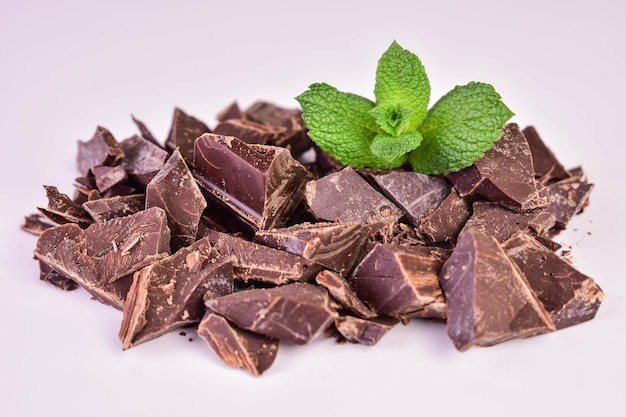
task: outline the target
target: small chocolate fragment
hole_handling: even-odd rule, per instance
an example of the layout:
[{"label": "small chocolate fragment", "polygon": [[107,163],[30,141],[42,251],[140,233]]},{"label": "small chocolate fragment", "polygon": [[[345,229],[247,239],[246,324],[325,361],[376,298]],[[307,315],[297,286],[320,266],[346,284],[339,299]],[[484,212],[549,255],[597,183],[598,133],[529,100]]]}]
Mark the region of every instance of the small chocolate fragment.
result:
[{"label": "small chocolate fragment", "polygon": [[78,152],[77,159],[79,172],[83,175],[87,175],[93,167],[100,166],[114,166],[119,164],[123,158],[124,154],[120,145],[108,129],[98,126],[92,138],[87,141],[78,141]]},{"label": "small chocolate fragment", "polygon": [[335,327],[346,340],[353,343],[363,344],[369,346],[373,346],[389,331],[400,322],[398,319],[387,317],[380,317],[372,319],[367,319],[350,316],[339,316],[335,321]]},{"label": "small chocolate fragment", "polygon": [[101,193],[105,193],[117,185],[125,181],[127,177],[126,172],[123,167],[119,165],[115,166],[101,166],[93,166],[91,170],[94,176],[97,189]]},{"label": "small chocolate fragment", "polygon": [[350,285],[358,297],[376,313],[396,317],[416,314],[430,306],[429,313],[435,312],[438,318],[445,318],[445,306],[442,290],[439,283],[438,278],[441,267],[449,254],[449,251],[441,248],[416,245],[415,246],[377,243],[356,268],[349,280]]},{"label": "small chocolate fragment", "polygon": [[151,340],[171,331],[200,321],[205,313],[204,298],[217,297],[232,293],[234,285],[232,270],[232,264],[214,251],[207,239],[201,239],[166,258],[155,262],[136,273],[129,291],[127,301],[124,306],[122,322],[119,335],[124,350],[139,344]]},{"label": "small chocolate fragment", "polygon": [[296,281],[311,281],[322,267],[312,261],[291,253],[248,241],[228,234],[208,229],[203,234],[218,253],[232,262],[235,278],[243,282],[256,281],[276,285],[280,285]]},{"label": "small chocolate fragment", "polygon": [[38,236],[44,231],[56,225],[46,220],[47,218],[38,213],[34,213],[24,217],[24,222],[21,226],[21,229],[31,234]]},{"label": "small chocolate fragment", "polygon": [[81,205],[77,204],[70,198],[66,194],[60,193],[57,187],[44,185],[48,202],[46,209],[39,207],[37,208],[44,216],[58,224],[75,223],[84,227],[94,221],[91,218]]},{"label": "small chocolate fragment", "polygon": [[447,333],[457,349],[462,352],[473,346],[489,346],[516,338],[533,336],[555,330],[555,326],[548,313],[529,286],[521,271],[509,258],[496,239],[470,227],[461,235],[454,250],[441,269],[440,280],[446,298],[447,314]]},{"label": "small chocolate fragment", "polygon": [[247,144],[235,137],[212,134],[204,134],[195,141],[195,161],[194,175],[203,187],[209,191],[255,229],[267,229],[284,226],[289,217],[299,203],[300,190],[310,177],[304,166],[294,159],[286,149],[272,146]]},{"label": "small chocolate fragment", "polygon": [[350,273],[354,266],[365,254],[368,241],[368,232],[363,226],[357,223],[337,223],[322,222],[318,223],[303,223],[284,228],[257,231],[254,237],[255,242],[292,253],[313,261],[325,267],[346,275]]},{"label": "small chocolate fragment", "polygon": [[534,171],[534,175],[544,184],[557,180],[567,179],[570,175],[547,146],[542,139],[534,126],[527,126],[522,132],[527,140],[532,156]]},{"label": "small chocolate fragment", "polygon": [[380,188],[385,196],[402,209],[409,223],[415,227],[419,226],[420,219],[427,215],[440,205],[450,192],[451,186],[447,180],[443,177],[431,176],[415,172],[403,171],[391,171],[386,173],[372,176],[376,183]]},{"label": "small chocolate fragment", "polygon": [[[132,120],[137,127],[142,138],[146,140],[159,147],[161,147],[161,143],[152,133],[143,122],[139,120],[133,115],[131,115]],[[125,156],[126,158],[126,153]]]},{"label": "small chocolate fragment", "polygon": [[436,209],[421,219],[418,229],[419,233],[424,234],[432,243],[441,242],[455,243],[458,235],[466,222],[471,216],[471,210],[472,202],[476,199],[472,196],[461,197],[456,189],[453,188],[450,193]]},{"label": "small chocolate fragment", "polygon": [[279,340],[238,328],[229,323],[225,318],[215,313],[208,312],[198,326],[198,335],[207,342],[216,354],[227,366],[244,369],[254,376],[260,376],[272,365],[276,357],[279,345]]},{"label": "small chocolate fragment", "polygon": [[72,291],[78,288],[78,285],[72,280],[60,274],[45,263],[41,261],[38,261],[40,269],[40,280],[48,283],[64,291]]},{"label": "small chocolate fragment", "polygon": [[328,175],[319,179],[310,181],[306,184],[305,195],[306,200],[313,213],[319,220],[334,221],[349,223],[357,223],[379,227],[396,222],[403,215],[402,211],[369,184],[352,167],[346,167],[340,171]]},{"label": "small chocolate fragment", "polygon": [[556,228],[564,229],[574,215],[580,213],[588,202],[589,196],[595,185],[585,182],[575,182],[567,180],[546,186],[546,190],[550,200],[543,210],[553,215],[556,220]]},{"label": "small chocolate fragment", "polygon": [[300,345],[305,344],[321,336],[330,327],[337,316],[337,312],[331,308],[328,292],[319,286],[307,283],[293,283],[271,288],[254,288],[211,299],[205,302],[207,309],[223,316],[237,326],[244,329],[270,337]]},{"label": "small chocolate fragment", "polygon": [[541,206],[546,203],[540,193],[541,185],[535,181],[532,155],[526,139],[520,130],[518,124],[510,123],[504,126],[502,136],[485,155],[471,166],[460,171],[448,174],[447,178],[453,183],[461,196],[472,194],[480,195],[490,200],[495,201],[515,210],[527,210]]},{"label": "small chocolate fragment", "polygon": [[173,252],[196,241],[199,222],[203,212],[207,205],[203,195],[199,187],[180,152],[176,148],[159,173],[158,172],[146,187],[146,208],[157,207],[164,209],[167,214],[168,223],[171,233],[171,247]]},{"label": "small chocolate fragment", "polygon": [[275,135],[274,131],[266,125],[259,124],[245,119],[230,118],[230,119],[221,122],[213,129],[213,133],[226,136],[234,136],[247,143],[252,144],[259,144],[264,145],[272,141]]},{"label": "small chocolate fragment", "polygon": [[526,234],[518,233],[502,244],[508,256],[514,261],[525,276],[530,286],[547,311],[549,312],[557,330],[593,319],[599,308],[604,296],[603,292],[593,279],[581,273],[568,262]]},{"label": "small chocolate fragment", "polygon": [[235,101],[217,113],[216,119],[220,122],[235,118],[237,119],[241,119],[245,117],[243,112],[236,101]]},{"label": "small chocolate fragment", "polygon": [[326,288],[334,299],[338,301],[342,306],[360,317],[368,319],[374,318],[378,315],[368,308],[357,296],[351,288],[348,282],[343,276],[336,272],[328,270],[323,270],[318,273],[315,279],[316,283]]},{"label": "small chocolate fragment", "polygon": [[169,156],[168,152],[146,139],[135,135],[121,142],[121,146],[125,156],[122,165],[130,180],[144,188],[150,181],[162,168]]},{"label": "small chocolate fragment", "polygon": [[84,230],[74,223],[53,227],[43,232],[36,243],[35,256],[60,274],[76,282],[100,301],[121,309],[134,272],[168,255],[170,235],[165,213],[162,209],[154,207],[129,216],[113,219],[103,223],[94,223]]},{"label": "small chocolate fragment", "polygon": [[212,131],[205,123],[198,119],[185,113],[182,109],[175,107],[171,127],[166,142],[166,147],[171,150],[178,148],[182,156],[189,164],[193,164],[194,158],[194,143],[196,139],[203,134]]},{"label": "small chocolate fragment", "polygon": [[132,194],[132,195],[108,197],[109,198],[99,198],[95,200],[89,200],[83,203],[83,207],[89,214],[96,223],[101,223],[117,217],[122,217],[139,212],[145,208],[145,195],[141,194]]}]

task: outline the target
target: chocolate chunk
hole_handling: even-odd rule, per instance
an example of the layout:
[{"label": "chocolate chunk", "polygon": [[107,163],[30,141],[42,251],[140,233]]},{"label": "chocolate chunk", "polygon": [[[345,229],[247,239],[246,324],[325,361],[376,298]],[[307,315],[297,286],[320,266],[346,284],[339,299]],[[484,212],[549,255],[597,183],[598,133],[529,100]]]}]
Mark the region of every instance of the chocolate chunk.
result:
[{"label": "chocolate chunk", "polygon": [[47,218],[38,213],[34,213],[24,217],[24,221],[22,225],[21,224],[21,229],[29,233],[38,236],[44,231],[56,225],[46,220]]},{"label": "chocolate chunk", "polygon": [[84,230],[74,223],[67,224],[48,229],[42,233],[37,242],[35,256],[60,274],[76,282],[100,301],[121,309],[134,272],[168,255],[170,235],[167,225],[165,212],[159,208],[151,208],[129,216],[118,218],[102,223],[94,223]]},{"label": "chocolate chunk", "polygon": [[223,316],[237,326],[263,335],[296,344],[303,345],[321,336],[332,324],[337,315],[336,311],[330,307],[330,299],[326,290],[318,286],[307,283],[293,283],[271,288],[254,288],[207,300],[205,304],[209,310]]},{"label": "chocolate chunk", "polygon": [[198,326],[198,335],[207,342],[216,354],[227,366],[244,369],[254,376],[260,376],[272,365],[276,357],[280,341],[246,330],[237,328],[231,324],[223,317],[214,313],[208,312]]},{"label": "chocolate chunk", "polygon": [[334,221],[349,223],[357,223],[382,227],[387,224],[394,223],[403,215],[402,211],[369,184],[352,167],[346,167],[340,171],[328,175],[322,178],[310,181],[306,184],[305,195],[306,200],[313,213],[319,220]]},{"label": "chocolate chunk", "polygon": [[322,222],[318,223],[303,223],[284,228],[257,231],[254,237],[254,241],[268,246],[286,251],[316,262],[320,265],[338,272],[343,275],[349,274],[355,265],[365,254],[368,241],[368,232],[363,226],[357,223],[337,223]]},{"label": "chocolate chunk", "polygon": [[472,194],[480,195],[490,200],[498,202],[512,209],[526,210],[546,204],[539,192],[541,185],[535,181],[532,155],[526,139],[516,123],[510,123],[504,126],[502,136],[485,155],[471,166],[460,171],[448,174],[448,178],[458,190],[461,196]]},{"label": "chocolate chunk", "polygon": [[379,317],[372,319],[367,319],[350,316],[339,316],[335,321],[335,327],[346,340],[353,343],[363,344],[369,346],[373,346],[388,332],[401,321],[397,319],[389,317]]},{"label": "chocolate chunk", "polygon": [[126,172],[122,166],[118,165],[116,166],[95,166],[91,168],[91,170],[94,176],[97,189],[101,193],[105,193],[117,185],[125,181],[127,177]]},{"label": "chocolate chunk", "polygon": [[120,144],[125,156],[122,165],[130,180],[144,188],[150,181],[162,168],[169,156],[168,152],[146,139],[136,135],[124,140]]},{"label": "chocolate chunk", "polygon": [[124,350],[155,338],[171,331],[200,321],[205,313],[204,299],[221,296],[232,293],[234,284],[232,269],[232,264],[214,251],[207,239],[200,239],[191,245],[182,249],[168,257],[153,263],[135,274],[123,311],[123,316],[119,336]]},{"label": "chocolate chunk", "polygon": [[380,188],[385,196],[402,209],[409,223],[417,228],[421,218],[427,215],[440,205],[450,192],[451,186],[445,178],[441,177],[425,175],[417,172],[391,171],[386,173],[372,176],[376,183]]},{"label": "chocolate chunk", "polygon": [[447,314],[447,333],[457,349],[462,352],[473,346],[489,346],[515,338],[528,337],[556,330],[548,313],[529,286],[521,271],[509,258],[496,239],[475,229],[468,229],[460,237],[454,250],[441,269],[440,280],[446,298]]},{"label": "chocolate chunk", "polygon": [[550,315],[557,330],[593,319],[599,308],[604,296],[603,292],[593,279],[580,272],[568,262],[526,234],[518,233],[502,244],[507,254],[517,265],[524,275],[532,289]]},{"label": "chocolate chunk", "polygon": [[342,307],[349,310],[360,317],[368,319],[376,317],[378,315],[368,308],[357,296],[351,288],[347,280],[343,276],[336,272],[328,270],[323,270],[318,273],[315,279],[316,283],[326,288],[334,299],[338,301]]},{"label": "chocolate chunk", "polygon": [[84,202],[82,206],[89,214],[95,222],[101,223],[117,217],[122,217],[139,212],[145,208],[145,195],[141,194],[132,194],[134,195],[107,197],[109,198],[99,198],[95,200],[91,200]]},{"label": "chocolate chunk", "polygon": [[566,180],[563,182],[559,182],[546,186],[547,193],[549,197],[549,201],[544,210],[554,216],[556,220],[556,226],[561,229],[565,228],[573,216],[581,212],[588,201],[590,193],[593,189],[594,185],[586,182],[574,182]]},{"label": "chocolate chunk", "polygon": [[200,218],[207,205],[202,193],[180,152],[176,148],[159,173],[158,172],[146,187],[146,207],[160,207],[167,213],[168,225],[171,232],[171,247],[173,251],[190,244],[196,240]]},{"label": "chocolate chunk", "polygon": [[247,143],[252,144],[259,144],[263,145],[271,142],[275,135],[274,131],[267,126],[244,119],[230,118],[221,122],[213,129],[213,133],[226,136],[234,136]]},{"label": "chocolate chunk", "polygon": [[45,263],[41,261],[38,261],[40,270],[40,280],[48,283],[62,290],[67,291],[72,291],[78,288],[78,285],[72,280],[60,274]]},{"label": "chocolate chunk", "polygon": [[441,204],[430,213],[421,219],[418,229],[419,233],[423,234],[432,242],[446,242],[454,244],[458,235],[471,215],[471,210],[472,202],[476,199],[472,196],[461,197],[454,187]]},{"label": "chocolate chunk", "polygon": [[91,218],[81,205],[75,203],[70,197],[63,193],[60,193],[57,187],[44,185],[44,187],[48,201],[47,207],[45,208],[38,207],[38,210],[47,218],[58,224],[75,223],[84,227],[94,221]]},{"label": "chocolate chunk", "polygon": [[217,252],[232,262],[235,278],[243,282],[262,282],[275,285],[280,285],[296,281],[311,281],[322,268],[314,262],[300,256],[252,242],[224,233],[208,229],[204,235]]},{"label": "chocolate chunk", "polygon": [[[396,317],[415,314],[432,304],[443,306],[443,294],[438,279],[440,269],[449,253],[446,249],[418,245],[414,246],[377,243],[356,268],[349,280],[350,285],[358,297],[376,313]],[[440,310],[441,318],[445,317],[445,307]]]},{"label": "chocolate chunk", "polygon": [[236,101],[235,101],[217,113],[216,118],[219,122],[235,118],[240,119],[244,118],[245,116],[243,112]]},{"label": "chocolate chunk", "polygon": [[77,159],[79,171],[82,175],[87,175],[93,167],[100,166],[114,166],[119,164],[123,158],[124,154],[120,145],[108,129],[98,126],[94,134],[90,140],[86,141],[78,141],[78,152]]},{"label": "chocolate chunk", "polygon": [[178,148],[182,156],[188,163],[193,164],[194,158],[194,143],[196,139],[203,134],[212,131],[205,123],[198,119],[185,113],[182,109],[175,107],[172,122],[168,136],[166,140],[166,147],[171,150]]},{"label": "chocolate chunk", "polygon": [[204,134],[195,141],[195,161],[194,175],[203,187],[220,200],[255,229],[267,229],[284,226],[289,217],[299,202],[300,191],[304,184],[310,177],[304,166],[294,159],[287,149],[271,146],[248,144],[234,137],[211,134]]},{"label": "chocolate chunk", "polygon": [[571,176],[547,146],[542,139],[534,126],[527,126],[522,132],[527,140],[532,156],[534,171],[534,175],[540,179],[543,184],[558,180],[562,180]]},{"label": "chocolate chunk", "polygon": [[[131,115],[132,120],[137,127],[139,131],[142,138],[159,147],[161,147],[160,141],[156,138],[143,122],[139,120],[133,115]],[[126,153],[125,156],[126,158]]]}]

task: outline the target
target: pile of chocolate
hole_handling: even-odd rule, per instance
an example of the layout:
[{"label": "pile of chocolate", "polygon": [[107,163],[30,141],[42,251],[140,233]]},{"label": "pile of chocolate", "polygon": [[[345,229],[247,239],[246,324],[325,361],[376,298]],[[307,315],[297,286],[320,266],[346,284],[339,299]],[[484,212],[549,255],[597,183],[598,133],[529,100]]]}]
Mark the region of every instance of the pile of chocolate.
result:
[{"label": "pile of chocolate", "polygon": [[241,368],[258,377],[275,361],[279,343],[305,344],[320,337],[335,337],[338,342],[374,345],[397,324],[420,319],[440,321],[458,351],[553,331],[594,318],[604,295],[594,280],[575,269],[554,237],[587,205],[592,187],[579,168],[565,170],[531,125],[522,130],[514,122],[504,126],[501,138],[483,158],[462,171],[444,176],[429,176],[402,169],[387,171],[347,168],[331,158],[310,140],[299,109],[288,109],[260,100],[243,111],[235,102],[219,113],[214,128],[176,108],[168,137],[162,144],[141,121],[133,118],[139,133],[120,142],[106,129],[99,126],[90,140],[78,142],[78,177],[71,197],[52,186],[44,186],[49,205],[26,217],[23,229],[38,236],[34,255],[40,266],[41,279],[67,291],[80,286],[96,299],[123,311],[119,337],[124,350],[177,329],[194,328],[226,365]]}]

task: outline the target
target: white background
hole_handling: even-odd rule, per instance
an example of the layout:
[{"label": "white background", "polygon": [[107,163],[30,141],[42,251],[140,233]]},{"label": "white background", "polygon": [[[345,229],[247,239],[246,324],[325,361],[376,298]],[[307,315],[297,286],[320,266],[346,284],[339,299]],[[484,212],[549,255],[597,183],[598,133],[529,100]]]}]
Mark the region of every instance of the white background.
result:
[{"label": "white background", "polygon": [[[454,415],[458,413],[488,416],[568,415],[626,416],[626,304],[624,224],[624,109],[626,62],[625,2],[621,0],[571,1],[310,1],[99,1],[0,1],[0,133],[2,137],[0,244],[0,416],[149,416],[238,415],[246,411],[278,416]],[[431,81],[433,102],[454,86],[474,80],[493,84],[516,115],[512,120],[524,126],[532,123],[567,168],[582,165],[594,187],[590,205],[558,240],[571,248],[574,265],[601,284],[606,296],[595,320],[550,334],[457,353],[441,325],[416,322],[393,329],[376,347],[337,345],[328,339],[300,347],[283,345],[273,366],[260,379],[221,364],[207,345],[190,331],[185,338],[176,332],[123,352],[117,336],[122,313],[91,300],[83,290],[65,293],[39,281],[37,264],[31,259],[36,238],[19,230],[23,217],[46,203],[42,184],[57,185],[62,192],[72,193],[77,139],[89,140],[98,125],[109,128],[120,141],[136,132],[130,114],[144,121],[158,138],[166,137],[175,105],[213,126],[216,113],[236,99],[243,108],[259,98],[295,108],[294,98],[314,82],[327,82],[335,87],[372,98],[376,61],[394,39],[420,56]]]}]

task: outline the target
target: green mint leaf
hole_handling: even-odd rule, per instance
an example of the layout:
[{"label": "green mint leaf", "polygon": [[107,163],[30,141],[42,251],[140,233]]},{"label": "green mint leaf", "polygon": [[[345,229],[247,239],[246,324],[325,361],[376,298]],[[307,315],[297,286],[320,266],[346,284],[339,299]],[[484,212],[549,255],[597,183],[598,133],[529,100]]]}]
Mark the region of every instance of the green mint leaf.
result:
[{"label": "green mint leaf", "polygon": [[384,133],[377,134],[374,138],[370,146],[370,149],[373,154],[385,159],[388,161],[394,161],[404,156],[419,146],[422,140],[422,135],[416,131],[401,134],[401,135],[397,137]]},{"label": "green mint leaf", "polygon": [[342,92],[324,82],[310,85],[309,89],[296,98],[303,110],[302,117],[308,129],[308,135],[321,149],[343,164],[358,168],[391,169],[402,165],[406,160],[406,156],[390,161],[373,154],[370,150],[370,145],[376,134],[380,132],[375,120],[369,113],[376,106],[372,101],[354,94]]},{"label": "green mint leaf", "polygon": [[386,104],[382,104],[378,105],[371,110],[370,113],[374,118],[379,128],[391,135],[396,137],[405,132],[409,126],[411,116],[414,112],[401,103],[396,105]]},{"label": "green mint leaf", "polygon": [[430,97],[430,84],[424,68],[419,58],[411,52],[403,48],[394,40],[391,45],[379,60],[376,73],[375,94],[377,104],[396,105],[401,104],[413,111],[407,130],[416,130],[426,116]]},{"label": "green mint leaf", "polygon": [[426,174],[444,174],[457,171],[469,166],[482,157],[501,136],[501,130],[504,125],[514,114],[501,100],[500,96],[491,85],[477,82],[471,82],[464,86],[457,86],[433,105],[419,129],[423,137],[422,144],[409,155],[409,161],[415,171]]}]

